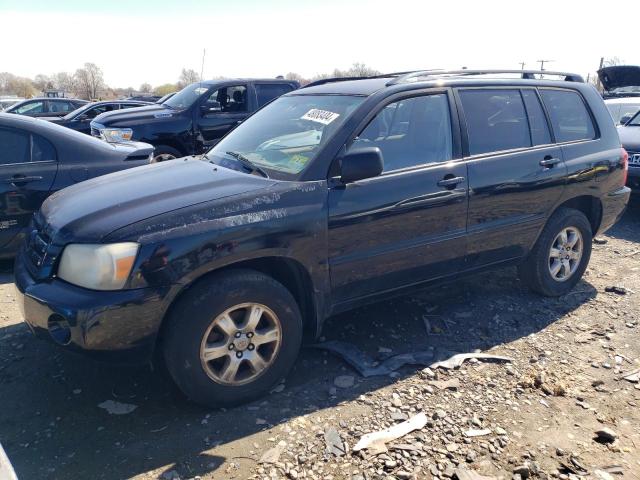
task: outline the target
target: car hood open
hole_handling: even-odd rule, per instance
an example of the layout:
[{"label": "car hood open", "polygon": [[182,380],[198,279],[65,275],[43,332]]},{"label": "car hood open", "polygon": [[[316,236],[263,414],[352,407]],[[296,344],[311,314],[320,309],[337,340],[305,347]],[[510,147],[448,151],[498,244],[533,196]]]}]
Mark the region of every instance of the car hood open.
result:
[{"label": "car hood open", "polygon": [[613,66],[609,67],[605,67],[597,71],[600,80],[605,89],[609,91],[618,88],[637,86],[640,86],[640,66]]},{"label": "car hood open", "polygon": [[126,170],[95,178],[59,191],[47,199],[41,209],[38,223],[45,226],[46,233],[56,245],[63,245],[70,242],[97,242],[115,230],[148,218],[199,203],[210,201],[268,187],[275,182],[268,179],[231,170],[192,158],[186,158]]}]

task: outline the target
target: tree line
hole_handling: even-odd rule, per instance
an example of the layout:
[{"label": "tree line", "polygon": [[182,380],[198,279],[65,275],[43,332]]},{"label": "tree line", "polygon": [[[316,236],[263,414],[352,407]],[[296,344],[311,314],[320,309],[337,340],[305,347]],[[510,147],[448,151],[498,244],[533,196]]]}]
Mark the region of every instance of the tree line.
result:
[{"label": "tree line", "polygon": [[[103,71],[99,66],[88,61],[74,72],[59,72],[49,75],[39,74],[32,78],[18,76],[8,72],[0,72],[0,96],[14,95],[23,98],[29,98],[40,95],[47,90],[56,90],[65,92],[67,96],[71,96],[88,100],[100,100],[128,96],[134,93],[146,93],[162,96],[181,89],[185,86],[202,80],[199,73],[192,69],[183,68],[180,73],[176,82],[153,86],[147,82],[143,83],[137,89],[132,87],[110,87],[105,83]],[[378,75],[380,72],[362,63],[355,63],[348,69],[344,70],[336,69],[332,72],[320,74],[307,78],[295,72],[288,72],[283,78],[298,81],[303,85],[319,79],[334,77],[353,77]],[[224,75],[215,78],[224,79]]]}]

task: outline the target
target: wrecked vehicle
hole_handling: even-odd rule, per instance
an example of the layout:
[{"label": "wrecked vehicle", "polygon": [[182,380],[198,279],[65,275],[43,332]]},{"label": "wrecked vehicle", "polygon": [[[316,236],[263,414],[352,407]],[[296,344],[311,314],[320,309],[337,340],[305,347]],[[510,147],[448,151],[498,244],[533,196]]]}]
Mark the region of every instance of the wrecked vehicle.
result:
[{"label": "wrecked vehicle", "polygon": [[624,66],[616,66],[604,67],[598,71],[598,76],[604,89],[603,97],[605,98],[605,103],[611,114],[616,124],[623,125],[629,121],[640,109],[640,66],[622,65]]},{"label": "wrecked vehicle", "polygon": [[85,182],[54,194],[43,204],[16,263],[14,276],[25,320],[35,334],[69,350],[119,362],[164,361],[175,383],[194,401],[208,405],[235,405],[266,393],[293,367],[304,336],[317,337],[328,315],[486,269],[518,264],[521,279],[540,295],[559,296],[569,292],[580,279],[589,262],[593,237],[614,225],[628,203],[627,158],[600,94],[576,75],[544,71],[562,80],[537,80],[533,71],[421,71],[359,79],[325,79],[280,97],[246,120],[200,159],[184,159],[147,166]]}]

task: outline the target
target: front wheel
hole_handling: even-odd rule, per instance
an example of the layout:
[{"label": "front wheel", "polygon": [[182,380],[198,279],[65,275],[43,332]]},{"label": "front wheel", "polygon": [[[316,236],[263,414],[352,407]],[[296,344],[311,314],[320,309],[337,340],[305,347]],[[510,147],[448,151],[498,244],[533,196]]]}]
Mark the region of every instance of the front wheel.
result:
[{"label": "front wheel", "polygon": [[569,292],[578,282],[586,269],[590,258],[592,246],[592,232],[590,223],[583,213],[575,209],[563,208],[554,213],[549,219],[533,249],[527,258],[519,268],[519,276],[530,288],[538,293],[548,296],[560,296]]},{"label": "front wheel", "polygon": [[195,402],[209,406],[234,406],[261,396],[289,372],[298,354],[302,339],[302,319],[297,303],[291,294],[284,286],[267,275],[249,270],[239,270],[215,275],[195,286],[182,297],[172,310],[164,334],[164,358],[170,375],[181,390]]},{"label": "front wheel", "polygon": [[178,150],[172,147],[165,145],[160,145],[155,147],[151,163],[157,163],[175,159],[183,156]]}]

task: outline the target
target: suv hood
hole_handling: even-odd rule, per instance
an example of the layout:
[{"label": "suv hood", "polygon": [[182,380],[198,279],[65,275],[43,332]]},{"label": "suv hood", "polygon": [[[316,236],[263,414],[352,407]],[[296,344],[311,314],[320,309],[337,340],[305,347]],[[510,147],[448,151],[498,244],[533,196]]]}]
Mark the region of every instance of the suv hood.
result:
[{"label": "suv hood", "polygon": [[124,124],[128,122],[133,122],[143,120],[169,118],[175,115],[178,112],[162,105],[151,104],[153,105],[137,107],[131,109],[117,110],[98,115],[93,121],[105,126],[110,126],[121,122]]},{"label": "suv hood", "polygon": [[640,86],[640,66],[611,66],[598,70],[598,76],[606,91],[624,87]]},{"label": "suv hood", "polygon": [[38,223],[45,226],[45,231],[54,244],[61,245],[71,242],[96,243],[115,230],[151,217],[196,204],[265,188],[273,184],[272,180],[231,170],[192,158],[186,158],[126,170],[88,180],[55,193],[46,200],[41,209]]}]

